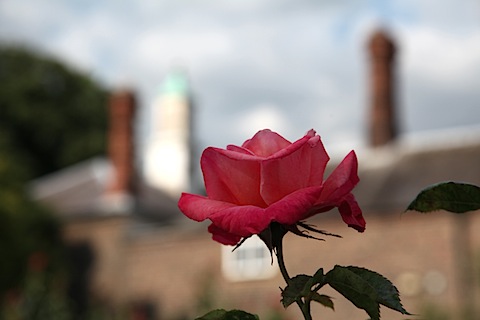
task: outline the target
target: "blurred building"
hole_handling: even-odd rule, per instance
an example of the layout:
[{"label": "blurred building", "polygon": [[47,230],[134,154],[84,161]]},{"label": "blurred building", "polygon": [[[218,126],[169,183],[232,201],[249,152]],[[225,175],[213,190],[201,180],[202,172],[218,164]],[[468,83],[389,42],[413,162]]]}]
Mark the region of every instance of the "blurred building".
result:
[{"label": "blurred building", "polygon": [[190,190],[192,173],[191,168],[192,145],[191,141],[192,119],[192,101],[188,81],[185,74],[178,69],[168,74],[154,102],[151,120],[150,118],[152,132],[148,140],[143,173],[146,183],[163,190],[173,197],[178,197],[182,192]]},{"label": "blurred building", "polygon": [[[263,319],[280,307],[280,287],[284,287],[283,280],[262,242],[252,238],[234,252],[211,240],[204,224],[191,222],[180,213],[176,206],[179,190],[188,190],[188,144],[191,113],[182,76],[172,75],[161,92],[159,108],[152,119],[156,123],[145,166],[145,180],[139,179],[133,162],[132,123],[135,112],[135,100],[132,92],[125,91],[113,94],[110,106],[111,116],[109,159],[94,159],[32,182],[33,197],[55,208],[63,219],[65,240],[72,245],[85,243],[91,250],[91,264],[83,272],[88,273],[84,285],[90,297],[95,297],[117,307],[128,305],[139,308],[152,319],[191,319],[212,308],[238,308],[260,313]],[[287,235],[285,246],[286,265],[291,274],[313,274],[320,266],[329,271],[335,264],[360,266],[379,272],[394,282],[400,290],[404,306],[412,313],[421,314],[431,305],[453,314],[472,311],[479,300],[478,285],[480,242],[480,214],[469,214],[458,216],[443,211],[426,215],[411,212],[403,213],[409,202],[426,186],[446,180],[463,181],[480,185],[480,132],[471,130],[442,132],[410,138],[399,138],[395,101],[395,46],[387,33],[379,32],[373,35],[368,46],[370,54],[371,105],[368,121],[370,149],[358,154],[361,180],[355,192],[367,222],[367,230],[363,235],[346,227],[337,212],[324,213],[308,221],[323,230],[342,235],[343,239],[329,238],[324,242]],[[335,298],[335,311],[318,306],[313,309],[315,319],[364,319],[367,315],[353,306],[337,293],[327,288],[322,292]],[[405,319],[401,315],[382,307],[382,319]],[[279,310],[287,319],[299,319],[297,311],[293,305],[287,311]],[[330,171],[338,164],[332,161],[326,171]]]}]

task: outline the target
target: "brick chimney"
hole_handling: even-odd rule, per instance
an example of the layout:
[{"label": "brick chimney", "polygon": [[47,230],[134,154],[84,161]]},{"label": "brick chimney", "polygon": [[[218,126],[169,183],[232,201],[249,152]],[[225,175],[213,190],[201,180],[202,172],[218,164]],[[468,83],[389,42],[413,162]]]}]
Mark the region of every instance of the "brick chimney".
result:
[{"label": "brick chimney", "polygon": [[396,137],[397,133],[397,127],[395,111],[394,82],[394,66],[395,46],[388,34],[381,30],[374,33],[369,41],[368,46],[370,57],[370,66],[371,106],[369,112],[369,144],[374,147],[385,145]]},{"label": "brick chimney", "polygon": [[108,144],[108,153],[113,169],[112,179],[107,186],[107,196],[117,195],[130,197],[134,192],[135,167],[134,162],[134,145],[133,122],[135,114],[135,98],[133,92],[126,90],[122,90],[113,93],[110,98],[109,103],[109,121]]}]

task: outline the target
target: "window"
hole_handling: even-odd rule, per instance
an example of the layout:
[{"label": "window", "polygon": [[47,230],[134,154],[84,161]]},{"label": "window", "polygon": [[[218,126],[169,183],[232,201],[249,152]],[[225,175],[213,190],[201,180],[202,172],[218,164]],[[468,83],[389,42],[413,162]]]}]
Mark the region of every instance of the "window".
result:
[{"label": "window", "polygon": [[232,281],[236,281],[257,280],[270,278],[276,275],[277,269],[275,257],[273,260],[273,265],[271,255],[265,244],[257,237],[253,236],[245,241],[241,246],[232,252],[232,247],[222,246],[222,270],[225,277]]}]

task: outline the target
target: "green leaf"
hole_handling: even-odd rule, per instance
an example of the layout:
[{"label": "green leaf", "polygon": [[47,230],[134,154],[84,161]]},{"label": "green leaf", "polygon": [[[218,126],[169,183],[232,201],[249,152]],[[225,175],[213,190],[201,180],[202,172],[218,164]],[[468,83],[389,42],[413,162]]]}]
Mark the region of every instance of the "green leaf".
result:
[{"label": "green leaf", "polygon": [[307,297],[314,300],[315,293],[317,295],[319,295],[315,292],[311,290],[313,286],[318,285],[315,290],[320,289],[325,283],[325,277],[323,273],[323,269],[321,267],[313,276],[303,275],[298,275],[292,278],[286,288],[282,292],[282,305],[286,308],[293,303]]},{"label": "green leaf", "polygon": [[450,182],[446,182],[428,187],[419,193],[415,199],[410,204],[406,210],[415,210],[421,212],[429,212],[439,210],[444,210],[456,213],[463,213],[480,209],[480,187],[470,184]]},{"label": "green leaf", "polygon": [[354,272],[345,267],[339,266],[338,265],[326,274],[326,280],[328,284],[359,308],[365,310],[372,320],[380,320],[380,313],[377,292],[368,282]]},{"label": "green leaf", "polygon": [[347,267],[347,269],[353,272],[364,280],[368,282],[375,290],[377,294],[377,302],[389,308],[397,311],[403,314],[410,315],[403,307],[400,300],[399,293],[397,289],[388,279],[381,275],[373,271],[363,268],[352,266]]},{"label": "green leaf", "polygon": [[285,309],[286,308],[293,303],[298,300],[305,296],[305,289],[310,289],[311,286],[309,286],[312,278],[311,276],[303,275],[297,275],[291,279],[289,283],[286,288],[282,292],[282,299],[281,301]]},{"label": "green leaf", "polygon": [[195,319],[196,320],[208,320],[223,319],[225,318],[223,318],[227,312],[226,310],[222,309],[218,309],[209,312],[203,316]]},{"label": "green leaf", "polygon": [[322,295],[315,292],[312,296],[311,300],[318,302],[324,306],[332,309],[333,310],[334,310],[334,306],[333,302],[329,296],[325,295],[322,294]]},{"label": "green leaf", "polygon": [[[293,303],[300,300],[304,297],[307,304],[309,300],[314,300],[322,304],[327,307],[333,308],[333,301],[327,301],[328,296],[322,296],[315,292],[325,285],[325,276],[321,267],[313,276],[309,276],[302,274],[294,277],[290,279],[289,283],[286,288],[282,292],[282,303],[285,309],[286,308]],[[311,288],[316,285],[315,290]]]},{"label": "green leaf", "polygon": [[373,320],[380,320],[379,306],[380,304],[406,315],[412,315],[403,308],[400,300],[399,293],[395,286],[387,279],[383,276],[367,269],[353,266],[343,267],[338,265],[326,275],[327,281],[332,287],[353,303],[357,307],[365,310]]},{"label": "green leaf", "polygon": [[218,309],[209,312],[203,316],[195,319],[196,320],[259,320],[259,316],[251,314],[241,310],[235,310],[227,311],[223,309]]},{"label": "green leaf", "polygon": [[325,277],[324,273],[323,268],[320,268],[311,278],[308,284],[309,285],[309,289],[313,287],[314,285],[319,284],[320,284],[320,288],[325,282]]}]

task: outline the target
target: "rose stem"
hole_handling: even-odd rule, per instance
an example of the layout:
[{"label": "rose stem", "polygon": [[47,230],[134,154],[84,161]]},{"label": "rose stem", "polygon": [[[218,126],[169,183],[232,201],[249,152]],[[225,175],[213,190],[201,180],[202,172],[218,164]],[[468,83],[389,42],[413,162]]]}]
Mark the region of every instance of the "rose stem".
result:
[{"label": "rose stem", "polygon": [[[283,277],[287,284],[288,285],[290,284],[291,280],[285,265],[283,255],[283,239],[279,239],[281,240],[276,243],[276,254],[279,267]],[[310,302],[304,303],[300,299],[296,301],[298,306],[301,310],[305,320],[312,320],[312,318],[310,312]]]}]

